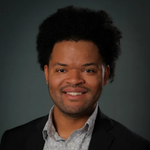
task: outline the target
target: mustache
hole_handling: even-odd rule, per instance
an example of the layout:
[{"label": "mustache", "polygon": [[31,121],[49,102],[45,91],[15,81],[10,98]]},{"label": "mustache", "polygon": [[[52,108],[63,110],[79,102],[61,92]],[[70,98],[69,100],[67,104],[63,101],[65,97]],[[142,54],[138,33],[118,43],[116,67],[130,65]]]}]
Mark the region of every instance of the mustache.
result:
[{"label": "mustache", "polygon": [[80,85],[75,85],[71,84],[60,88],[60,92],[63,92],[65,88],[71,87],[74,88],[78,88],[76,87],[84,89],[87,91],[92,91],[88,88]]}]

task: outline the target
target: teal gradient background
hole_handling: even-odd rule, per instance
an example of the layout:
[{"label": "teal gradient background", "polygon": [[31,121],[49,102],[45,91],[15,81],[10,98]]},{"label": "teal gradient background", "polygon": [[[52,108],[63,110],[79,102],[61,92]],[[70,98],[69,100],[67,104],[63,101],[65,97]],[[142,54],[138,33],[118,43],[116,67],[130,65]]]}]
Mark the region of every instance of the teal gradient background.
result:
[{"label": "teal gradient background", "polygon": [[0,83],[0,138],[5,130],[9,129],[22,124],[49,113],[49,111],[53,104],[49,96],[48,90],[44,76],[37,62],[36,43],[36,36],[38,31],[38,27],[44,19],[54,12],[59,8],[69,5],[73,5],[83,7],[88,7],[96,10],[101,9],[106,11],[110,14],[114,21],[115,25],[119,27],[123,34],[123,39],[121,40],[122,54],[117,63],[115,81],[105,87],[99,102],[101,109],[105,114],[123,124],[135,132],[150,140],[150,92],[149,90],[150,70],[149,64],[150,56],[150,1],[148,0],[102,0],[88,0],[84,1],[78,0],[75,1],[71,0],[65,0],[61,1],[53,0],[0,0]]}]

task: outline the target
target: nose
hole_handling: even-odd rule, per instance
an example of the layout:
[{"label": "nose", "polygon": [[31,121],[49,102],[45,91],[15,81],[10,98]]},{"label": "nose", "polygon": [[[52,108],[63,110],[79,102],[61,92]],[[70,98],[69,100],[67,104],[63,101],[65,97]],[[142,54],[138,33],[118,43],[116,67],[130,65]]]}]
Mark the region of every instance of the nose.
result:
[{"label": "nose", "polygon": [[77,85],[84,84],[85,82],[84,78],[83,77],[81,74],[81,72],[77,70],[71,70],[73,71],[69,71],[68,77],[66,81],[68,83],[66,84]]}]

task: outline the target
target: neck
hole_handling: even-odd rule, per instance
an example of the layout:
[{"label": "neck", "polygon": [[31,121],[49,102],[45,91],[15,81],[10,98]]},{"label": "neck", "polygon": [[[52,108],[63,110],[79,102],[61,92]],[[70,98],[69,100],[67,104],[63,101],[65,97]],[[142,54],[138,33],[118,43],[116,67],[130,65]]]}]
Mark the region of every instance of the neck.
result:
[{"label": "neck", "polygon": [[72,132],[83,127],[85,123],[88,119],[92,113],[93,111],[86,115],[81,117],[75,116],[68,116],[64,114],[60,111],[59,111],[57,107],[54,107],[53,120],[53,122],[57,132],[58,132],[59,136],[60,136],[65,139],[69,139],[67,138],[70,136]]}]

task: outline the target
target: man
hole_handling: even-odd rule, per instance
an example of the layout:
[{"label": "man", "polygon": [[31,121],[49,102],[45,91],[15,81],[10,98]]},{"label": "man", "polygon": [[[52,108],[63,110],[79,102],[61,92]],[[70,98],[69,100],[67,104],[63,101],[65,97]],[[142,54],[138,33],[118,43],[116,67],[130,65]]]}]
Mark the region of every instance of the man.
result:
[{"label": "man", "polygon": [[149,150],[150,146],[149,141],[137,135],[119,123],[107,117],[101,112],[97,102],[102,92],[103,88],[107,83],[109,79],[111,83],[114,79],[115,63],[120,53],[120,45],[121,33],[118,28],[114,26],[112,20],[105,11],[96,11],[71,6],[60,9],[55,13],[46,19],[39,28],[39,33],[37,37],[37,42],[38,60],[41,66],[41,68],[44,72],[50,95],[55,105],[51,109],[49,115],[37,119],[26,124],[7,131],[3,134],[0,150],[7,150],[14,149],[17,150]]}]

